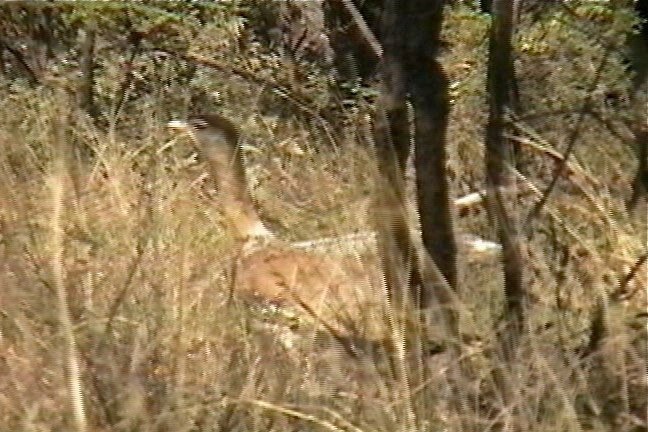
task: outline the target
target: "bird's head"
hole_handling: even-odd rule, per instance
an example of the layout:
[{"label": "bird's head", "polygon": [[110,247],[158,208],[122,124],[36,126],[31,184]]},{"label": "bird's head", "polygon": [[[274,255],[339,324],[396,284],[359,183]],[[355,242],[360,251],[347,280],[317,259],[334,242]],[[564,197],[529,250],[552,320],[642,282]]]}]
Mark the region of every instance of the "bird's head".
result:
[{"label": "bird's head", "polygon": [[204,152],[207,157],[215,156],[214,152],[231,154],[236,151],[237,146],[239,143],[239,133],[238,129],[233,122],[226,118],[217,114],[202,114],[190,116],[187,120],[176,120],[170,121],[167,125],[169,128],[189,134],[200,150]]}]

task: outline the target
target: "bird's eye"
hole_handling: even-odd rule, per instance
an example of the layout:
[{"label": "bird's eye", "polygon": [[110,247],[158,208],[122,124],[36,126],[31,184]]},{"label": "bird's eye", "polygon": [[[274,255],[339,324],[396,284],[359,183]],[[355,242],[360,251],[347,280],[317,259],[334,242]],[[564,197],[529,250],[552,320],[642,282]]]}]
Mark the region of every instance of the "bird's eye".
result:
[{"label": "bird's eye", "polygon": [[206,121],[204,119],[200,118],[194,118],[189,121],[190,124],[193,128],[198,129],[205,129],[208,125]]}]

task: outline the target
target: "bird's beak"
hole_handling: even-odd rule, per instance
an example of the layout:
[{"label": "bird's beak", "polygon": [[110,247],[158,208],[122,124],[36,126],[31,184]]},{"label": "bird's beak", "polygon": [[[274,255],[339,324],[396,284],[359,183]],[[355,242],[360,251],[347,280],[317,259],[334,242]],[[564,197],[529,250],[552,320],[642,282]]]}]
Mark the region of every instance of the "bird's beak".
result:
[{"label": "bird's beak", "polygon": [[171,129],[175,129],[177,130],[184,131],[188,130],[188,124],[184,121],[176,120],[174,120],[167,123],[167,127]]},{"label": "bird's beak", "polygon": [[[184,121],[176,120],[168,122],[166,126],[170,129],[183,133],[190,133],[190,129],[188,124]],[[159,154],[175,144],[177,140],[174,138],[162,147],[158,152]]]}]

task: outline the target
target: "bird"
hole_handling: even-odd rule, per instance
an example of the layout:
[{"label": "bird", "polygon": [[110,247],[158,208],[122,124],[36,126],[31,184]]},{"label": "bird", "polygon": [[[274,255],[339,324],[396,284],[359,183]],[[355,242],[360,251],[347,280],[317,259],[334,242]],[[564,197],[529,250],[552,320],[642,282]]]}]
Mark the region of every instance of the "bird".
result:
[{"label": "bird", "polygon": [[[209,113],[189,116],[186,120],[172,120],[167,126],[190,136],[198,151],[199,158],[206,163],[208,175],[219,194],[224,222],[231,235],[239,240],[240,248],[234,261],[230,287],[230,297],[236,297],[265,314],[270,312],[272,320],[288,322],[290,330],[307,330],[316,335],[331,335],[350,354],[357,358],[359,351],[384,347],[403,336],[393,327],[396,322],[408,322],[408,316],[397,311],[389,297],[378,265],[360,260],[358,251],[377,252],[377,234],[372,231],[323,239],[289,242],[280,238],[264,224],[257,206],[250,193],[246,173],[239,129],[231,120],[219,114]],[[498,256],[502,246],[464,233],[459,239],[473,257],[488,257]],[[477,193],[455,201],[455,205],[460,209],[473,204],[481,195]],[[273,326],[273,332],[290,346],[295,339]]]},{"label": "bird", "polygon": [[241,248],[233,268],[230,294],[254,306],[261,306],[267,310],[278,310],[314,333],[326,333],[343,342],[347,351],[353,352],[357,348],[349,341],[380,341],[388,337],[388,330],[379,323],[384,322],[385,301],[384,288],[373,280],[366,267],[357,257],[322,253],[302,246],[295,246],[281,239],[264,224],[249,190],[241,147],[240,132],[233,122],[222,115],[210,113],[190,116],[187,120],[175,120],[168,123],[168,127],[188,134],[197,148],[199,157],[206,163],[208,175],[214,183],[219,195],[226,228],[241,242]]}]

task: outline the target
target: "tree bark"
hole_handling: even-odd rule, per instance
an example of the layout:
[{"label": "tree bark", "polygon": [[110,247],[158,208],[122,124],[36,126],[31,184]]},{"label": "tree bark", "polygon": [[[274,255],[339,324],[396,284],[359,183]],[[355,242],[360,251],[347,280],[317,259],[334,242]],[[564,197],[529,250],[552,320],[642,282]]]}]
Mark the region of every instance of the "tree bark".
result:
[{"label": "tree bark", "polygon": [[493,0],[493,21],[490,33],[488,71],[489,118],[486,131],[486,168],[488,192],[488,205],[502,245],[502,254],[504,277],[505,317],[507,322],[505,328],[499,335],[504,356],[508,360],[512,360],[524,326],[526,294],[523,284],[523,264],[519,234],[519,223],[513,202],[507,203],[502,190],[514,185],[513,169],[515,165],[511,141],[505,136],[508,126],[507,117],[514,107],[515,76],[512,52],[512,40],[514,29],[514,0]]},{"label": "tree bark", "polygon": [[[418,0],[411,2],[411,8],[408,15],[409,19],[405,27],[409,31],[406,36],[408,57],[409,87],[414,114],[415,140],[415,161],[418,205],[424,246],[433,259],[450,287],[456,289],[457,285],[456,244],[453,227],[452,207],[446,166],[447,158],[447,146],[446,135],[450,109],[448,79],[441,65],[436,58],[443,18],[443,1],[433,2]],[[434,292],[445,299],[443,287],[436,286]],[[423,304],[428,304],[431,299],[423,299]]]},{"label": "tree bark", "polygon": [[79,65],[81,76],[78,93],[79,95],[79,104],[81,108],[89,114],[92,118],[96,120],[98,115],[97,109],[94,102],[94,74],[95,62],[94,58],[95,44],[95,39],[96,33],[94,29],[88,27],[85,31],[82,37],[80,52]]},{"label": "tree bark", "polygon": [[632,187],[632,193],[627,204],[629,210],[635,210],[641,201],[648,202],[648,99],[646,95],[648,88],[648,0],[637,0],[634,7],[639,22],[635,27],[636,33],[631,33],[628,38],[628,46],[630,67],[633,73],[633,79],[630,97],[634,111],[633,122],[631,126],[635,140],[635,148],[638,161],[636,172]]},{"label": "tree bark", "polygon": [[400,24],[401,17],[398,11],[399,5],[397,0],[386,0],[383,19],[383,53],[381,90],[374,122],[374,134],[379,170],[382,182],[377,198],[375,219],[377,231],[381,233],[379,244],[388,289],[392,297],[400,297],[400,291],[411,283],[410,279],[414,252],[413,246],[410,241],[410,229],[407,218],[404,174],[410,147],[410,139],[408,115],[404,47]]},{"label": "tree bark", "polygon": [[[449,111],[448,82],[442,67],[436,60],[443,17],[444,1],[410,0],[406,1],[386,0],[384,7],[383,28],[382,92],[379,100],[375,124],[375,136],[380,170],[384,180],[384,187],[377,208],[378,229],[384,234],[381,247],[388,287],[392,293],[409,285],[409,297],[418,307],[428,307],[434,299],[447,306],[451,299],[447,287],[455,288],[457,279],[456,260],[456,246],[446,169],[446,132]],[[415,248],[410,239],[411,232],[406,213],[406,198],[404,175],[412,137],[415,143],[415,160],[418,208],[420,215],[424,247],[443,277],[438,279],[437,272],[422,272],[413,261]],[[412,102],[414,127],[413,137],[406,101]],[[421,276],[425,273],[427,281]]]},{"label": "tree bark", "polygon": [[[418,307],[428,309],[421,315],[423,329],[427,329],[432,305],[439,305],[445,335],[449,344],[449,354],[457,366],[449,369],[448,376],[455,395],[451,399],[458,412],[464,412],[466,397],[463,376],[465,364],[462,360],[458,321],[453,292],[457,284],[456,251],[449,187],[446,172],[446,132],[449,110],[448,81],[437,57],[445,0],[385,0],[382,34],[383,51],[382,66],[382,86],[375,119],[375,139],[380,173],[384,190],[379,192],[375,218],[387,286],[392,296],[406,299]],[[424,251],[412,236],[413,231],[408,218],[405,172],[412,141],[414,148],[417,200],[422,232]],[[424,356],[427,334],[424,330],[418,335],[417,347]],[[424,381],[427,372],[423,367],[419,378]],[[411,103],[413,117],[409,115],[407,101]]]}]

